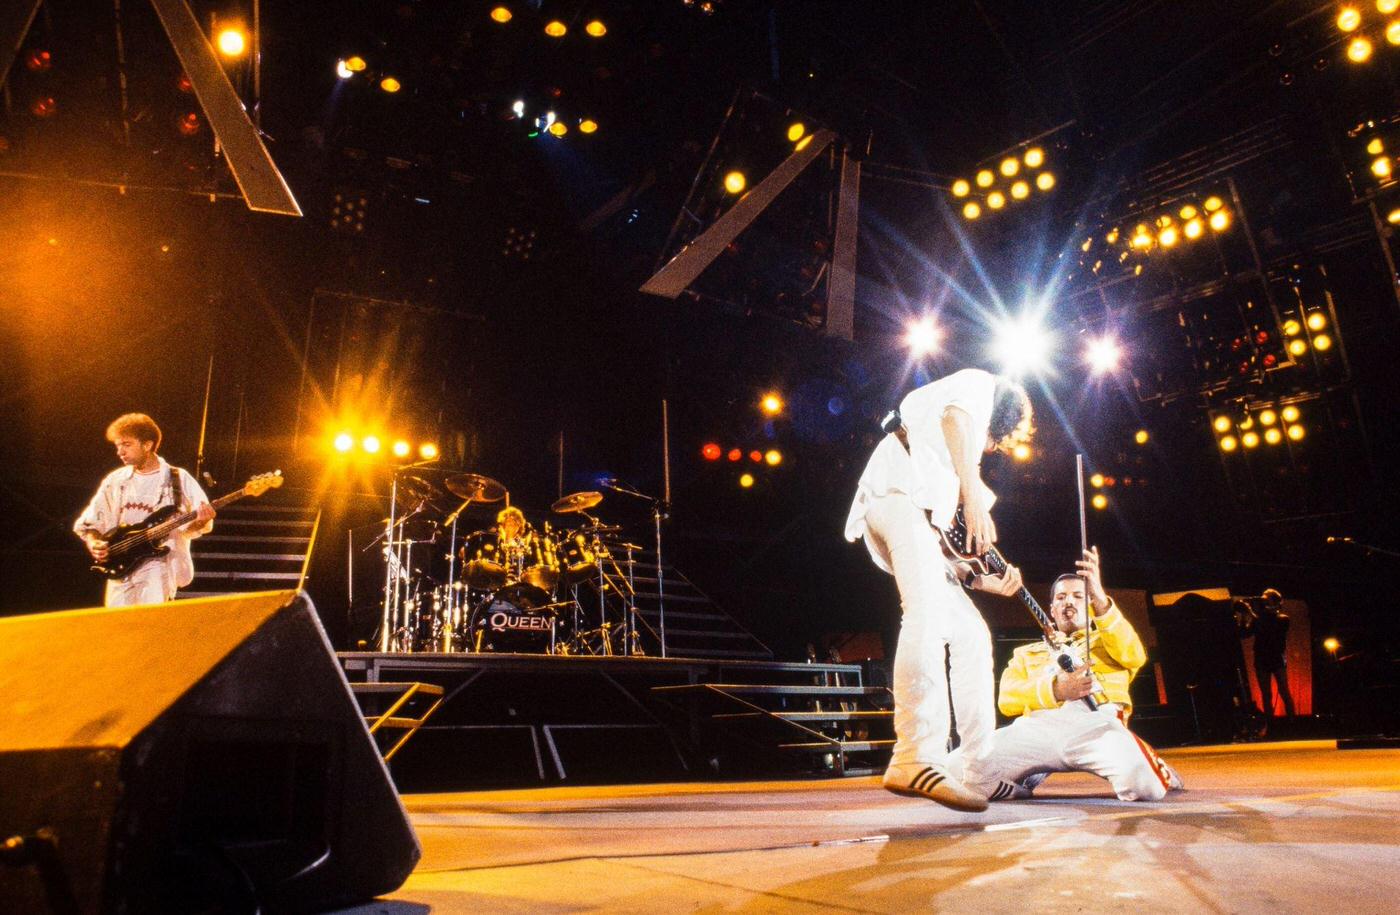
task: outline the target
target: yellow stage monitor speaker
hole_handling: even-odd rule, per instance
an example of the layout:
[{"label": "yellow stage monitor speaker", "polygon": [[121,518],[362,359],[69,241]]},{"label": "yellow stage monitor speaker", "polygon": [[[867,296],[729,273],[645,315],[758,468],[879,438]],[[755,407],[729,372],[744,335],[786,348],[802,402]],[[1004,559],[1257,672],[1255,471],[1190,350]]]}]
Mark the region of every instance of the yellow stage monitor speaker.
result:
[{"label": "yellow stage monitor speaker", "polygon": [[83,610],[0,618],[0,912],[307,911],[360,902],[400,887],[421,856],[417,839],[308,597],[287,590],[119,609]]}]

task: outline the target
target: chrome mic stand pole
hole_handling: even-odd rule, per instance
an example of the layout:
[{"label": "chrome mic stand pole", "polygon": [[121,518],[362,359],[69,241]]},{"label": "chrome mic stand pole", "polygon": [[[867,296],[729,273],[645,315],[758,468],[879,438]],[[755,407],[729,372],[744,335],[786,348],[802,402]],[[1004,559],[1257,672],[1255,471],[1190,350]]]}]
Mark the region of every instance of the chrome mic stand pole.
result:
[{"label": "chrome mic stand pole", "polygon": [[657,572],[658,622],[661,658],[668,657],[667,649],[665,611],[664,570],[662,551],[662,522],[669,513],[671,498],[669,443],[669,417],[667,399],[662,399],[663,449],[663,494],[661,502],[654,506]]},{"label": "chrome mic stand pole", "polygon": [[397,475],[392,476],[390,510],[386,525],[384,549],[386,565],[386,573],[381,621],[380,652],[388,652],[391,639],[391,626],[395,615],[393,607],[396,590],[395,565],[392,555],[396,505]]}]

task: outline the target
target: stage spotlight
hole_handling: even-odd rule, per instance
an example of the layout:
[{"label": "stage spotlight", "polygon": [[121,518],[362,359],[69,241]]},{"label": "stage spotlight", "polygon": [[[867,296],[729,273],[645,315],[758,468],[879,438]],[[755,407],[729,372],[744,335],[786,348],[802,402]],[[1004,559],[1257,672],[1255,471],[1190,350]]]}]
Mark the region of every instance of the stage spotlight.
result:
[{"label": "stage spotlight", "polygon": [[1295,338],[1288,343],[1288,351],[1291,356],[1296,357],[1302,357],[1306,352],[1308,347],[1306,341],[1301,338]]},{"label": "stage spotlight", "polygon": [[1104,476],[1100,473],[1093,473],[1090,478],[1090,485],[1094,488],[1102,488],[1104,484]]},{"label": "stage spotlight", "polygon": [[1106,495],[1102,493],[1097,493],[1092,497],[1091,502],[1092,506],[1097,510],[1103,510],[1107,508],[1108,504],[1108,499]]},{"label": "stage spotlight", "polygon": [[1141,224],[1136,229],[1130,241],[1130,245],[1134,248],[1140,250],[1147,250],[1152,246],[1153,238],[1145,224]]},{"label": "stage spotlight", "polygon": [[561,137],[568,133],[568,126],[561,121],[556,121],[549,126],[548,130],[550,134],[556,137]]},{"label": "stage spotlight", "polygon": [[1007,157],[1000,162],[999,170],[1002,175],[1006,177],[1013,177],[1018,173],[1020,166],[1019,160],[1014,157]]},{"label": "stage spotlight", "polygon": [[1178,229],[1174,226],[1167,226],[1161,230],[1158,236],[1158,243],[1164,248],[1169,248],[1175,245],[1178,240]]},{"label": "stage spotlight", "polygon": [[741,450],[737,448],[731,448],[726,455],[727,459],[731,462],[737,462],[741,460],[743,455]]},{"label": "stage spotlight", "polygon": [[595,19],[588,22],[585,26],[585,32],[590,36],[596,38],[600,38],[607,34],[607,29],[604,23],[600,20]]},{"label": "stage spotlight", "polygon": [[943,336],[941,328],[936,324],[932,317],[925,316],[909,324],[905,334],[905,343],[913,357],[920,357],[936,351],[939,347]]},{"label": "stage spotlight", "polygon": [[580,133],[589,134],[595,133],[598,129],[598,125],[594,120],[585,118],[579,124]]},{"label": "stage spotlight", "polygon": [[1011,187],[1010,191],[1012,198],[1018,200],[1025,199],[1029,194],[1030,189],[1028,183],[1022,180],[1014,182]]},{"label": "stage spotlight", "polygon": [[1020,462],[1026,462],[1030,460],[1032,456],[1032,451],[1029,445],[1024,443],[1018,443],[1013,447],[1012,454],[1013,458]]},{"label": "stage spotlight", "polygon": [[1230,216],[1228,211],[1222,209],[1215,212],[1210,216],[1209,221],[1210,228],[1214,231],[1221,232],[1227,229],[1230,224]]},{"label": "stage spotlight", "polygon": [[333,446],[336,451],[343,453],[347,453],[353,449],[354,445],[354,437],[348,432],[341,432],[333,439]]},{"label": "stage spotlight", "polygon": [[1258,418],[1261,425],[1266,426],[1273,426],[1277,420],[1277,415],[1275,411],[1271,409],[1264,409],[1258,414]]},{"label": "stage spotlight", "polygon": [[363,72],[367,67],[367,63],[363,57],[357,55],[353,55],[345,59],[346,68],[353,72]]},{"label": "stage spotlight", "polygon": [[1301,441],[1305,436],[1305,430],[1303,426],[1298,424],[1288,426],[1287,431],[1288,438],[1293,441]]},{"label": "stage spotlight", "polygon": [[428,461],[435,460],[440,454],[438,446],[434,443],[430,442],[425,442],[419,446],[418,452],[420,459]]},{"label": "stage spotlight", "polygon": [[771,449],[764,453],[764,461],[770,466],[777,466],[783,461],[783,455],[776,449]]},{"label": "stage spotlight", "polygon": [[1030,168],[1038,168],[1043,164],[1045,159],[1043,150],[1037,147],[1033,147],[1026,150],[1023,156],[1023,160],[1026,166]]},{"label": "stage spotlight", "polygon": [[746,472],[740,476],[738,481],[741,488],[747,489],[752,487],[755,482],[754,476],[750,473]]},{"label": "stage spotlight", "polygon": [[981,207],[976,201],[969,201],[964,205],[962,210],[964,217],[970,220],[976,220],[981,214]]},{"label": "stage spotlight", "polygon": [[383,77],[380,82],[380,88],[385,92],[391,94],[397,93],[402,87],[400,81],[392,75],[388,75]]},{"label": "stage spotlight", "polygon": [[1232,422],[1229,417],[1222,414],[1215,417],[1212,424],[1214,429],[1217,433],[1227,433],[1232,427]]},{"label": "stage spotlight", "polygon": [[1085,354],[1085,361],[1090,367],[1092,373],[1098,375],[1111,373],[1117,369],[1122,355],[1121,347],[1113,337],[1109,336],[1090,339],[1086,345]]},{"label": "stage spotlight", "polygon": [[747,180],[745,174],[741,171],[735,170],[729,172],[724,176],[723,183],[724,188],[728,193],[737,195],[743,192],[747,185]]},{"label": "stage spotlight", "polygon": [[1298,335],[1301,331],[1302,326],[1298,320],[1289,318],[1282,324],[1282,330],[1285,336],[1293,337]]},{"label": "stage spotlight", "polygon": [[1339,10],[1336,21],[1337,27],[1344,32],[1352,32],[1358,28],[1361,22],[1361,14],[1359,10],[1353,7],[1347,6]]},{"label": "stage spotlight", "polygon": [[1179,214],[1180,218],[1184,221],[1194,219],[1198,214],[1197,208],[1193,205],[1187,204],[1180,209]]},{"label": "stage spotlight", "polygon": [[1150,437],[1148,431],[1144,429],[1140,429],[1135,432],[1134,439],[1135,443],[1139,445],[1144,445],[1148,442]]},{"label": "stage spotlight", "polygon": [[1355,63],[1364,63],[1372,56],[1373,46],[1369,39],[1363,36],[1355,36],[1348,45],[1346,52],[1348,58]]},{"label": "stage spotlight", "polygon": [[749,451],[749,459],[755,463],[761,463],[763,460],[763,453],[758,450]]},{"label": "stage spotlight", "polygon": [[1041,372],[1048,367],[1048,361],[1054,340],[1034,316],[1025,315],[1020,317],[997,322],[994,326],[993,354],[1002,365],[1005,372],[1014,377]]},{"label": "stage spotlight", "polygon": [[1219,441],[1219,445],[1222,451],[1229,453],[1235,451],[1238,446],[1238,442],[1234,435],[1224,435]]},{"label": "stage spotlight", "polygon": [[1250,431],[1244,433],[1241,438],[1241,442],[1245,448],[1255,448],[1260,442],[1259,436],[1256,432]]},{"label": "stage spotlight", "polygon": [[220,53],[226,57],[234,58],[242,56],[247,51],[247,37],[241,28],[230,27],[221,30],[217,35],[216,44]]},{"label": "stage spotlight", "polygon": [[797,152],[804,150],[811,142],[814,136],[813,134],[809,134],[798,141],[793,149]]},{"label": "stage spotlight", "polygon": [[1400,8],[1400,0],[1376,0],[1376,7],[1379,12],[1384,15],[1390,15]]},{"label": "stage spotlight", "polygon": [[1385,37],[1388,43],[1394,46],[1400,46],[1400,21],[1392,21],[1387,26],[1385,32]]},{"label": "stage spotlight", "polygon": [[1376,156],[1381,154],[1384,150],[1384,144],[1380,137],[1376,137],[1367,142],[1366,151],[1369,155]]},{"label": "stage spotlight", "polygon": [[412,450],[409,442],[405,440],[396,440],[393,444],[391,449],[394,456],[400,458],[404,458],[408,456]]},{"label": "stage spotlight", "polygon": [[362,439],[361,444],[362,449],[367,453],[371,454],[375,454],[379,452],[381,448],[381,442],[378,437],[371,435]]},{"label": "stage spotlight", "polygon": [[1120,230],[1115,227],[1108,232],[1105,237],[1105,243],[1109,245],[1116,245],[1120,236]]},{"label": "stage spotlight", "polygon": [[1255,423],[1252,415],[1246,414],[1239,423],[1239,430],[1247,430],[1252,429]]},{"label": "stage spotlight", "polygon": [[977,172],[975,177],[975,181],[978,186],[983,188],[990,187],[995,180],[993,173],[989,170],[984,169]]},{"label": "stage spotlight", "polygon": [[763,397],[760,403],[761,410],[765,415],[772,416],[776,416],[782,413],[785,405],[783,398],[776,392],[768,392]]},{"label": "stage spotlight", "polygon": [[510,9],[504,6],[497,6],[490,11],[490,17],[498,23],[505,24],[512,20],[513,15]]},{"label": "stage spotlight", "polygon": [[1324,333],[1315,335],[1312,341],[1313,348],[1319,352],[1324,352],[1330,349],[1332,342],[1330,336]]},{"label": "stage spotlight", "polygon": [[1289,423],[1295,423],[1299,417],[1300,413],[1299,409],[1293,405],[1288,405],[1283,408],[1281,412],[1281,416],[1284,422]]},{"label": "stage spotlight", "polygon": [[1056,179],[1053,173],[1047,171],[1037,175],[1036,180],[1036,184],[1037,188],[1043,191],[1050,191],[1055,185]]},{"label": "stage spotlight", "polygon": [[1199,218],[1191,218],[1185,224],[1183,228],[1183,233],[1187,239],[1194,241],[1202,235],[1204,230],[1204,225]]},{"label": "stage spotlight", "polygon": [[1326,327],[1327,319],[1324,313],[1320,311],[1312,311],[1307,315],[1306,322],[1308,329],[1315,332],[1320,331]]},{"label": "stage spotlight", "polygon": [[1282,439],[1282,434],[1277,427],[1271,427],[1265,430],[1264,435],[1265,442],[1270,445],[1278,445]]},{"label": "stage spotlight", "polygon": [[1387,223],[1394,225],[1400,225],[1400,208],[1393,208],[1387,213],[1386,218]]},{"label": "stage spotlight", "polygon": [[1374,176],[1381,179],[1389,178],[1392,173],[1392,165],[1390,159],[1385,156],[1379,156],[1372,161],[1371,166],[1371,170]]},{"label": "stage spotlight", "polygon": [[1326,651],[1335,655],[1341,646],[1339,640],[1334,637],[1329,637],[1323,640],[1322,645]]},{"label": "stage spotlight", "polygon": [[705,444],[702,448],[701,452],[704,459],[708,461],[718,461],[722,455],[721,447],[716,443],[711,442]]},{"label": "stage spotlight", "polygon": [[563,38],[567,33],[567,27],[560,21],[556,20],[552,20],[544,26],[544,31],[547,36],[554,38]]},{"label": "stage spotlight", "polygon": [[961,198],[967,196],[970,191],[970,183],[964,179],[958,179],[952,183],[951,190],[953,196]]},{"label": "stage spotlight", "polygon": [[351,78],[354,72],[349,66],[345,59],[341,59],[336,62],[335,70],[337,77],[343,80]]},{"label": "stage spotlight", "polygon": [[787,139],[791,142],[795,143],[805,135],[806,131],[804,123],[799,121],[793,123],[788,127],[787,134]]},{"label": "stage spotlight", "polygon": [[987,204],[990,209],[997,210],[1003,208],[1006,202],[1005,196],[999,191],[994,191],[987,195]]},{"label": "stage spotlight", "polygon": [[1222,199],[1218,196],[1211,195],[1203,203],[1203,208],[1208,214],[1220,209],[1223,205]]}]

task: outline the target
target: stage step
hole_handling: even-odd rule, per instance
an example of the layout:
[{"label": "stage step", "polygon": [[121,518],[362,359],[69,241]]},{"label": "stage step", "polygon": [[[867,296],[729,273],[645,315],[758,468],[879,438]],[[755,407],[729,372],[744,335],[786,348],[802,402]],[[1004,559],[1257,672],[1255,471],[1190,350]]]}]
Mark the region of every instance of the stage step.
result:
[{"label": "stage step", "polygon": [[194,580],[181,597],[211,596],[265,589],[274,584],[296,587],[301,585],[307,559],[314,545],[320,515],[315,505],[300,502],[308,493],[282,489],[255,500],[242,500],[220,510],[210,534],[193,540],[191,546],[196,571]]}]

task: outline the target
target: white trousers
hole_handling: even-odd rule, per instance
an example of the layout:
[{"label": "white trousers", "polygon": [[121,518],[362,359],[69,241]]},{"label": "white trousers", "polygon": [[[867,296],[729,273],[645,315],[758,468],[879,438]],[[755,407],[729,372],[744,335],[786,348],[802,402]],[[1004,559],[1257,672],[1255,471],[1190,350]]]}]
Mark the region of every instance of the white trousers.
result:
[{"label": "white trousers", "polygon": [[950,575],[939,544],[924,513],[903,494],[896,492],[870,500],[866,517],[867,533],[890,559],[902,602],[902,621],[893,668],[895,746],[890,764],[945,764],[949,755],[950,711],[949,699],[950,685],[962,759],[971,771],[979,771],[979,761],[989,753],[996,720],[991,637],[985,621],[959,584]]},{"label": "white trousers", "polygon": [[977,779],[967,784],[994,797],[1001,782],[1016,784],[1031,776],[1060,772],[1087,771],[1107,779],[1119,799],[1127,801],[1159,801],[1167,794],[1170,770],[1150,746],[1133,734],[1120,718],[1116,705],[1107,702],[1097,710],[1091,710],[1079,700],[1051,709],[1032,711],[993,733],[991,757],[978,762]]},{"label": "white trousers", "polygon": [[104,605],[108,607],[119,607],[146,604],[162,603],[173,599],[177,590],[174,573],[167,558],[157,558],[146,562],[126,577],[107,580]]}]

